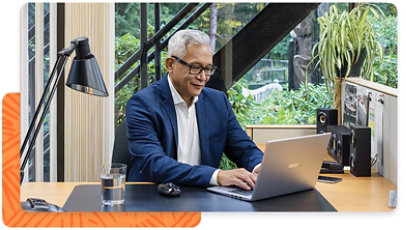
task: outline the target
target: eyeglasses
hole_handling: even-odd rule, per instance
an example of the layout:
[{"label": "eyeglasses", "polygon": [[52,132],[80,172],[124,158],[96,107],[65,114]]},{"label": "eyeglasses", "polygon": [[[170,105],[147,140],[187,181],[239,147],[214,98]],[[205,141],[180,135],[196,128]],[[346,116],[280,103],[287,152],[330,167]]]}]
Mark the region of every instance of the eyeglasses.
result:
[{"label": "eyeglasses", "polygon": [[190,64],[184,61],[178,57],[176,56],[170,56],[173,58],[177,60],[178,62],[187,66],[190,68],[190,74],[194,75],[198,75],[203,71],[206,76],[210,76],[216,72],[214,71],[218,68],[216,66],[204,67],[200,64]]}]

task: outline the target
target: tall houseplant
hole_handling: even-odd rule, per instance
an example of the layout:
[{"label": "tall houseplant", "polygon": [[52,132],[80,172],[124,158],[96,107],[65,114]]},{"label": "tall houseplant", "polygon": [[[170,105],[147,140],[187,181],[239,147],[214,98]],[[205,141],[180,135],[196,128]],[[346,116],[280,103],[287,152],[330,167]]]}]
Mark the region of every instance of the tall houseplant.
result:
[{"label": "tall houseplant", "polygon": [[328,86],[333,82],[334,88],[334,107],[339,110],[339,118],[341,113],[341,84],[347,76],[373,79],[373,64],[377,56],[383,57],[382,47],[376,39],[374,29],[372,25],[374,20],[383,20],[384,16],[383,12],[377,5],[362,3],[353,8],[350,12],[344,11],[340,13],[335,5],[331,5],[328,12],[324,15],[318,18],[320,28],[319,41],[313,49],[313,58],[311,64],[317,60],[316,65],[319,65]]}]

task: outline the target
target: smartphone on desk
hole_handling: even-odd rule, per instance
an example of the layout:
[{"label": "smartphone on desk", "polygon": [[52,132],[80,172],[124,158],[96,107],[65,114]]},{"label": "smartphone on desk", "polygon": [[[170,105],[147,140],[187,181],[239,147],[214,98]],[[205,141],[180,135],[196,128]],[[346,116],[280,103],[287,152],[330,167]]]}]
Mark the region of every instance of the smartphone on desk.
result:
[{"label": "smartphone on desk", "polygon": [[318,176],[318,181],[322,182],[331,183],[336,183],[342,181],[342,178],[333,177],[323,176]]}]

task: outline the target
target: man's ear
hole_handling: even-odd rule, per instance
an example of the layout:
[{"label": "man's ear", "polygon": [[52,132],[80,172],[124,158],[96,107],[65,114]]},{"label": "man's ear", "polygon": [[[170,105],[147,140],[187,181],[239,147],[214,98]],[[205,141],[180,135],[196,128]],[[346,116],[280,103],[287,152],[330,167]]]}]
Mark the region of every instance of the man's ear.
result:
[{"label": "man's ear", "polygon": [[174,60],[173,58],[166,58],[165,63],[166,68],[168,73],[172,73],[173,70]]}]

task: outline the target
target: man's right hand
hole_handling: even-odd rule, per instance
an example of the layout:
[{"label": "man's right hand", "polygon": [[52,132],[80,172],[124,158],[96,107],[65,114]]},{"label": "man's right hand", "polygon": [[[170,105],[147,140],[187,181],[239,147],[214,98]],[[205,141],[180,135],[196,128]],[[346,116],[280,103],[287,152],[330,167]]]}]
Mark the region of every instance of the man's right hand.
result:
[{"label": "man's right hand", "polygon": [[217,183],[222,186],[236,186],[246,190],[252,190],[254,187],[256,182],[257,176],[256,174],[249,172],[246,170],[242,168],[237,168],[239,169],[229,170],[220,170],[218,173],[217,179]]}]

